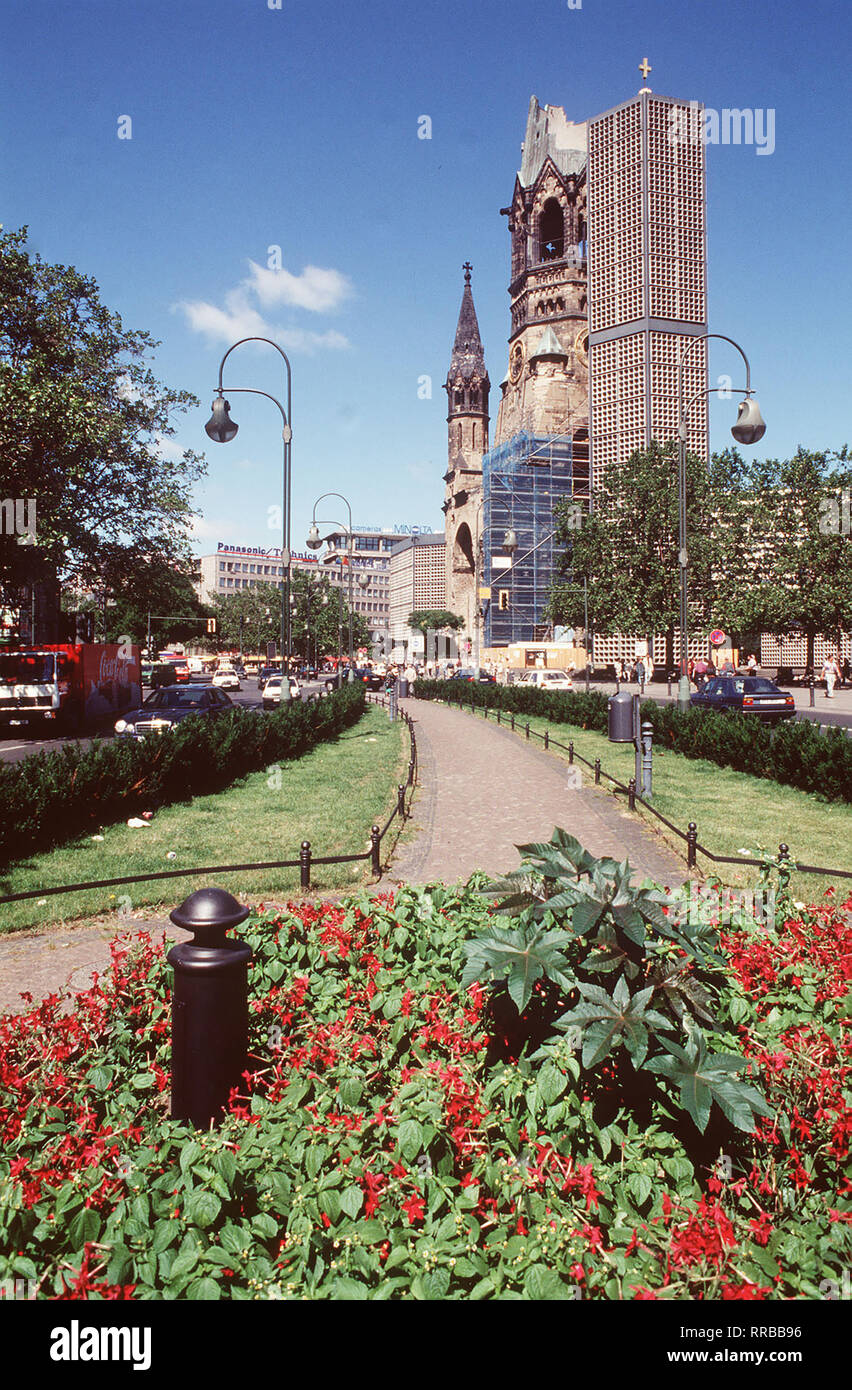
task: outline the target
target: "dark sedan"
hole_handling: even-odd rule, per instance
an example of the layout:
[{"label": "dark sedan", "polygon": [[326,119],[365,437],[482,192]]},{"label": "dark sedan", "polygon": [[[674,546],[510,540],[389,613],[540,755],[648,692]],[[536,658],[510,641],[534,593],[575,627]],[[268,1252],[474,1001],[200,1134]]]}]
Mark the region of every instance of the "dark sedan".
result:
[{"label": "dark sedan", "polygon": [[449,679],[490,684],[496,684],[496,678],[481,668],[477,676],[476,670],[463,668],[452,673]]},{"label": "dark sedan", "polygon": [[693,708],[722,712],[737,712],[754,715],[763,720],[774,722],[793,717],[796,711],[793,696],[788,695],[775,684],[765,678],[740,676],[711,677],[698,693],[691,696],[690,703]]},{"label": "dark sedan", "polygon": [[228,695],[221,689],[206,685],[190,684],[181,688],[171,687],[158,690],[149,695],[140,707],[127,712],[115,722],[115,732],[118,737],[142,738],[150,734],[161,734],[171,729],[191,715],[206,717],[215,717],[236,707]]}]

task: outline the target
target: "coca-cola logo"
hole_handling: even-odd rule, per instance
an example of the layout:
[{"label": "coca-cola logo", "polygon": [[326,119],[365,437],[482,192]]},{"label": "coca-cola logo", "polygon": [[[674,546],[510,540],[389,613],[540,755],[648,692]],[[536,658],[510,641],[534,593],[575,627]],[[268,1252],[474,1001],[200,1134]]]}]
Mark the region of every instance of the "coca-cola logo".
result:
[{"label": "coca-cola logo", "polygon": [[128,686],[130,682],[130,670],[131,662],[120,657],[118,653],[111,655],[105,650],[101,655],[98,679],[97,684],[100,685],[114,681],[123,686]]}]

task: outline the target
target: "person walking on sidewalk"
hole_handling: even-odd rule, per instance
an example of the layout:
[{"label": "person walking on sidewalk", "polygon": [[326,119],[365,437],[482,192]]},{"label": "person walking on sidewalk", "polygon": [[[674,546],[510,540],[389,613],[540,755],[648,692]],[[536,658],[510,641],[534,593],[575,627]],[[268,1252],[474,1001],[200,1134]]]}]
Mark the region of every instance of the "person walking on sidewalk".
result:
[{"label": "person walking on sidewalk", "polygon": [[641,656],[636,660],[635,671],[635,676],[639,689],[640,693],[644,693],[644,688],[646,676],[646,668]]},{"label": "person walking on sidewalk", "polygon": [[824,662],[820,678],[826,681],[826,698],[834,698],[834,686],[840,676],[840,670],[836,657],[830,655]]}]

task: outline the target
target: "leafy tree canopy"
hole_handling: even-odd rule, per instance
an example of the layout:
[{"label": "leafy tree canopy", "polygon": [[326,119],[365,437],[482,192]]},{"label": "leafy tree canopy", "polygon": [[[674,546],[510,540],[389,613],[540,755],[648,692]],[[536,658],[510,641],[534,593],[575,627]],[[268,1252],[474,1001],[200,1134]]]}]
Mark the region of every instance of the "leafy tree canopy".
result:
[{"label": "leafy tree canopy", "polygon": [[456,631],[462,629],[465,621],[460,617],[448,611],[449,610],[416,610],[408,615],[408,626],[425,634],[428,631],[441,631],[447,629]]},{"label": "leafy tree canopy", "polygon": [[[337,656],[339,641],[342,654],[347,655],[349,610],[345,587],[342,593],[329,582],[327,576],[316,577],[294,568],[291,572],[291,647],[294,654],[305,660]],[[218,649],[239,647],[242,632],[243,651],[263,653],[267,643],[280,640],[281,608],[281,589],[273,582],[225,595],[210,593],[210,610],[219,620],[218,636],[210,642]],[[353,644],[355,649],[370,646],[370,631],[363,614],[353,611]]]},{"label": "leafy tree canopy", "polygon": [[102,304],[97,283],[72,267],[48,264],[27,247],[27,229],[0,233],[0,497],[36,500],[35,545],[18,545],[16,536],[0,538],[0,583],[7,591],[38,574],[71,573],[83,587],[102,576],[104,564],[120,558],[119,568],[176,561],[189,554],[190,488],[205,469],[204,457],[191,450],[161,456],[175,430],[171,417],[199,403],[191,393],[169,389],[156,380],[148,361],[159,344],[146,332],[126,329],[119,315]]}]

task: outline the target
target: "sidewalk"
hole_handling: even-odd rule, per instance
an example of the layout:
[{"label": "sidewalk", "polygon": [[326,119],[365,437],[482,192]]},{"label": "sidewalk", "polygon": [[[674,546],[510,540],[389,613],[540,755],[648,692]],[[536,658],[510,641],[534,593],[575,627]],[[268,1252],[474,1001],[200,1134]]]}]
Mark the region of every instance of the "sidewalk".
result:
[{"label": "sidewalk", "polygon": [[[621,860],[628,858],[638,880],[648,876],[661,884],[678,885],[688,877],[684,860],[602,789],[593,786],[585,769],[574,768],[504,729],[456,709],[416,699],[403,702],[414,720],[419,763],[412,822],[416,838],[400,847],[375,891],[382,892],[399,882],[425,883],[465,881],[477,867],[497,876],[518,866],[516,844],[549,839],[556,825],[575,835],[591,853]],[[171,924],[165,911],[153,907],[128,917],[115,913],[65,927],[27,930],[0,937],[0,1014],[28,1008],[19,995],[28,990],[36,1002],[61,989],[80,991],[90,987],[92,971],[105,972],[110,962],[109,941],[118,933],[149,931],[157,939],[164,930],[172,941],[189,939],[189,934]],[[570,785],[574,774],[582,776],[582,787]]]},{"label": "sidewalk", "polygon": [[[401,845],[386,876],[388,882],[449,883],[464,880],[477,868],[498,876],[519,866],[516,844],[549,840],[556,826],[574,835],[594,855],[630,860],[635,882],[649,876],[664,885],[680,884],[689,876],[685,863],[666,843],[601,788],[596,788],[585,769],[567,767],[563,761],[524,741],[519,735],[461,710],[433,702],[414,699],[403,702],[414,723],[418,755],[418,787],[413,804],[414,842]],[[571,785],[581,773],[582,786]]]},{"label": "sidewalk", "polygon": [[[810,707],[810,692],[808,688],[796,687],[784,688],[785,693],[793,694],[798,717],[812,720],[823,725],[837,724],[852,728],[852,689],[835,690],[833,698],[827,699],[824,686],[817,686],[814,691],[814,706]],[[667,683],[654,681],[644,687],[643,699],[650,699],[660,704],[677,703],[677,680],[672,680],[670,696],[668,690]],[[616,684],[611,681],[590,681],[590,690],[599,692],[607,696],[616,693]],[[633,682],[622,684],[619,688],[631,694],[638,693],[638,685]],[[574,680],[574,690],[585,693],[585,682],[581,677]],[[696,693],[693,686],[690,693]]]}]

